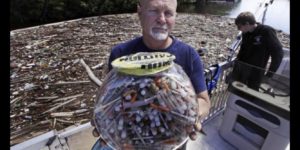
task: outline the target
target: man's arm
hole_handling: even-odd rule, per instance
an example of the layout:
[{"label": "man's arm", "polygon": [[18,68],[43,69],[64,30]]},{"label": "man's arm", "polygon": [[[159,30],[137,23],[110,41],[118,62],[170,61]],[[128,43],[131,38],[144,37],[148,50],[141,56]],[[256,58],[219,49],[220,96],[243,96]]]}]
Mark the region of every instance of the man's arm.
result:
[{"label": "man's arm", "polygon": [[265,75],[268,77],[272,77],[273,73],[275,73],[280,65],[283,57],[283,51],[282,46],[278,38],[277,39],[276,31],[273,29],[269,29],[266,34],[267,44],[268,50],[270,51],[271,59],[271,63],[267,74]]},{"label": "man's arm", "polygon": [[201,118],[202,119],[206,117],[209,113],[209,112],[211,105],[211,104],[207,90],[203,91],[197,94],[197,98],[199,107],[197,108],[199,108],[198,111]]},{"label": "man's arm", "polygon": [[198,106],[198,112],[199,116],[198,119],[192,127],[190,126],[189,126],[186,128],[188,133],[191,140],[196,140],[197,138],[197,136],[196,131],[201,132],[202,129],[201,120],[205,118],[209,113],[210,108],[211,106],[211,102],[210,102],[207,90],[206,90],[197,94]]}]

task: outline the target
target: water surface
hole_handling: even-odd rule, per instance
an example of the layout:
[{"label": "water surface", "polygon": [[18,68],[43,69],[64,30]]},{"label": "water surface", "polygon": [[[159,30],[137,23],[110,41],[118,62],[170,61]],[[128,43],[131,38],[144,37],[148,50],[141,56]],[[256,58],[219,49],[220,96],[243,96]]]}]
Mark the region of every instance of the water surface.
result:
[{"label": "water surface", "polygon": [[[264,24],[270,25],[277,29],[279,29],[286,33],[290,34],[290,0],[274,0],[274,2],[267,7],[266,15],[265,16],[265,20]],[[235,7],[228,11],[228,16],[232,18],[235,18],[240,12],[245,11],[249,11],[256,14],[257,18],[257,21],[262,22],[263,12],[265,10],[265,6],[263,5],[262,0],[241,0]]]},{"label": "water surface", "polygon": [[213,2],[203,3],[196,5],[195,3],[191,4],[184,4],[178,7],[178,12],[198,13],[201,14],[211,14],[216,15],[227,16],[231,18],[235,18],[241,12],[245,11],[249,11],[255,14],[258,22],[262,22],[263,12],[266,8],[264,4],[268,3],[270,4],[267,8],[265,15],[265,19],[264,23],[284,32],[290,34],[290,0],[274,0],[272,4],[269,3],[271,1],[267,0],[236,0],[236,2],[216,2],[218,3]]}]

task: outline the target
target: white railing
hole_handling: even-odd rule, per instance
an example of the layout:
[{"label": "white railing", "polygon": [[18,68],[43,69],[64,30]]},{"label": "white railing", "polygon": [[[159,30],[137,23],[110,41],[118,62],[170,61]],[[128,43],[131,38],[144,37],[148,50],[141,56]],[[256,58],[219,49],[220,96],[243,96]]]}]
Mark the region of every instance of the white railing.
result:
[{"label": "white railing", "polygon": [[[209,114],[202,122],[204,125],[216,116],[222,112],[226,106],[226,102],[228,98],[229,94],[228,89],[227,91],[228,85],[225,81],[226,77],[232,70],[233,64],[234,62],[231,60],[219,64],[222,69],[221,71],[222,71],[219,77],[219,79],[217,83],[217,87],[213,90],[210,97],[211,103],[211,108]],[[289,77],[290,73],[289,74],[290,60],[289,62],[290,56],[290,49],[284,48],[283,49],[284,53],[284,57],[276,73],[277,74]],[[206,76],[211,76],[211,74],[215,72],[216,68],[209,68],[210,71],[205,70]]]},{"label": "white railing", "polygon": [[[226,77],[232,69],[232,62],[228,62],[226,61],[220,64],[219,64],[221,68],[221,72],[218,80],[216,88],[212,90],[210,97],[211,105],[210,111],[208,116],[203,120],[202,121],[203,125],[204,125],[223,111],[226,105],[226,102],[229,95],[227,88],[228,88],[228,84],[225,82],[226,78]],[[216,70],[216,68],[210,67],[209,70],[211,71],[206,70],[205,73],[206,76],[211,76]]]}]

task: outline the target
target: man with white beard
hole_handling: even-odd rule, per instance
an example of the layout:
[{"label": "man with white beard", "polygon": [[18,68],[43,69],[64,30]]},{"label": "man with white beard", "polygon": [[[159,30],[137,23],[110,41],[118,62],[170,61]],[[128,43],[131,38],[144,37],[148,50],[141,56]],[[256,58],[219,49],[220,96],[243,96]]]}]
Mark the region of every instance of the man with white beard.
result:
[{"label": "man with white beard", "polygon": [[[137,11],[141,25],[142,29],[142,36],[126,42],[115,46],[112,50],[109,59],[109,70],[113,69],[112,68],[111,62],[117,58],[123,56],[132,54],[140,52],[168,52],[176,56],[175,63],[179,64],[184,70],[191,80],[197,96],[199,107],[199,117],[204,118],[208,115],[210,107],[210,102],[205,81],[204,75],[204,71],[201,59],[195,49],[188,45],[178,40],[170,34],[175,24],[176,12],[177,4],[177,0],[140,0],[137,7]],[[194,127],[195,131],[201,131],[201,125],[200,120]],[[195,141],[196,138],[196,134],[193,130],[190,133],[190,138]],[[93,130],[95,136],[99,135],[96,130]],[[180,149],[185,149],[185,144],[184,147]]]}]

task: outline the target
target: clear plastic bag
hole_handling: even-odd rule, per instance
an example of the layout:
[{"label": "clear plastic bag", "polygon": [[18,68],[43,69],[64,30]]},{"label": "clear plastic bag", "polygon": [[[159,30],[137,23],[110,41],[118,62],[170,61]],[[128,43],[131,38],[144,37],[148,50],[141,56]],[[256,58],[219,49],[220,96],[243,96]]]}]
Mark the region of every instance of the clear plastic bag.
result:
[{"label": "clear plastic bag", "polygon": [[96,127],[103,139],[114,149],[124,149],[125,146],[135,149],[172,149],[183,142],[188,137],[187,129],[191,127],[195,124],[198,114],[198,105],[195,92],[190,80],[181,67],[175,63],[171,63],[169,67],[160,72],[148,75],[139,75],[125,74],[114,68],[107,76],[97,96],[94,112],[94,119]]}]

